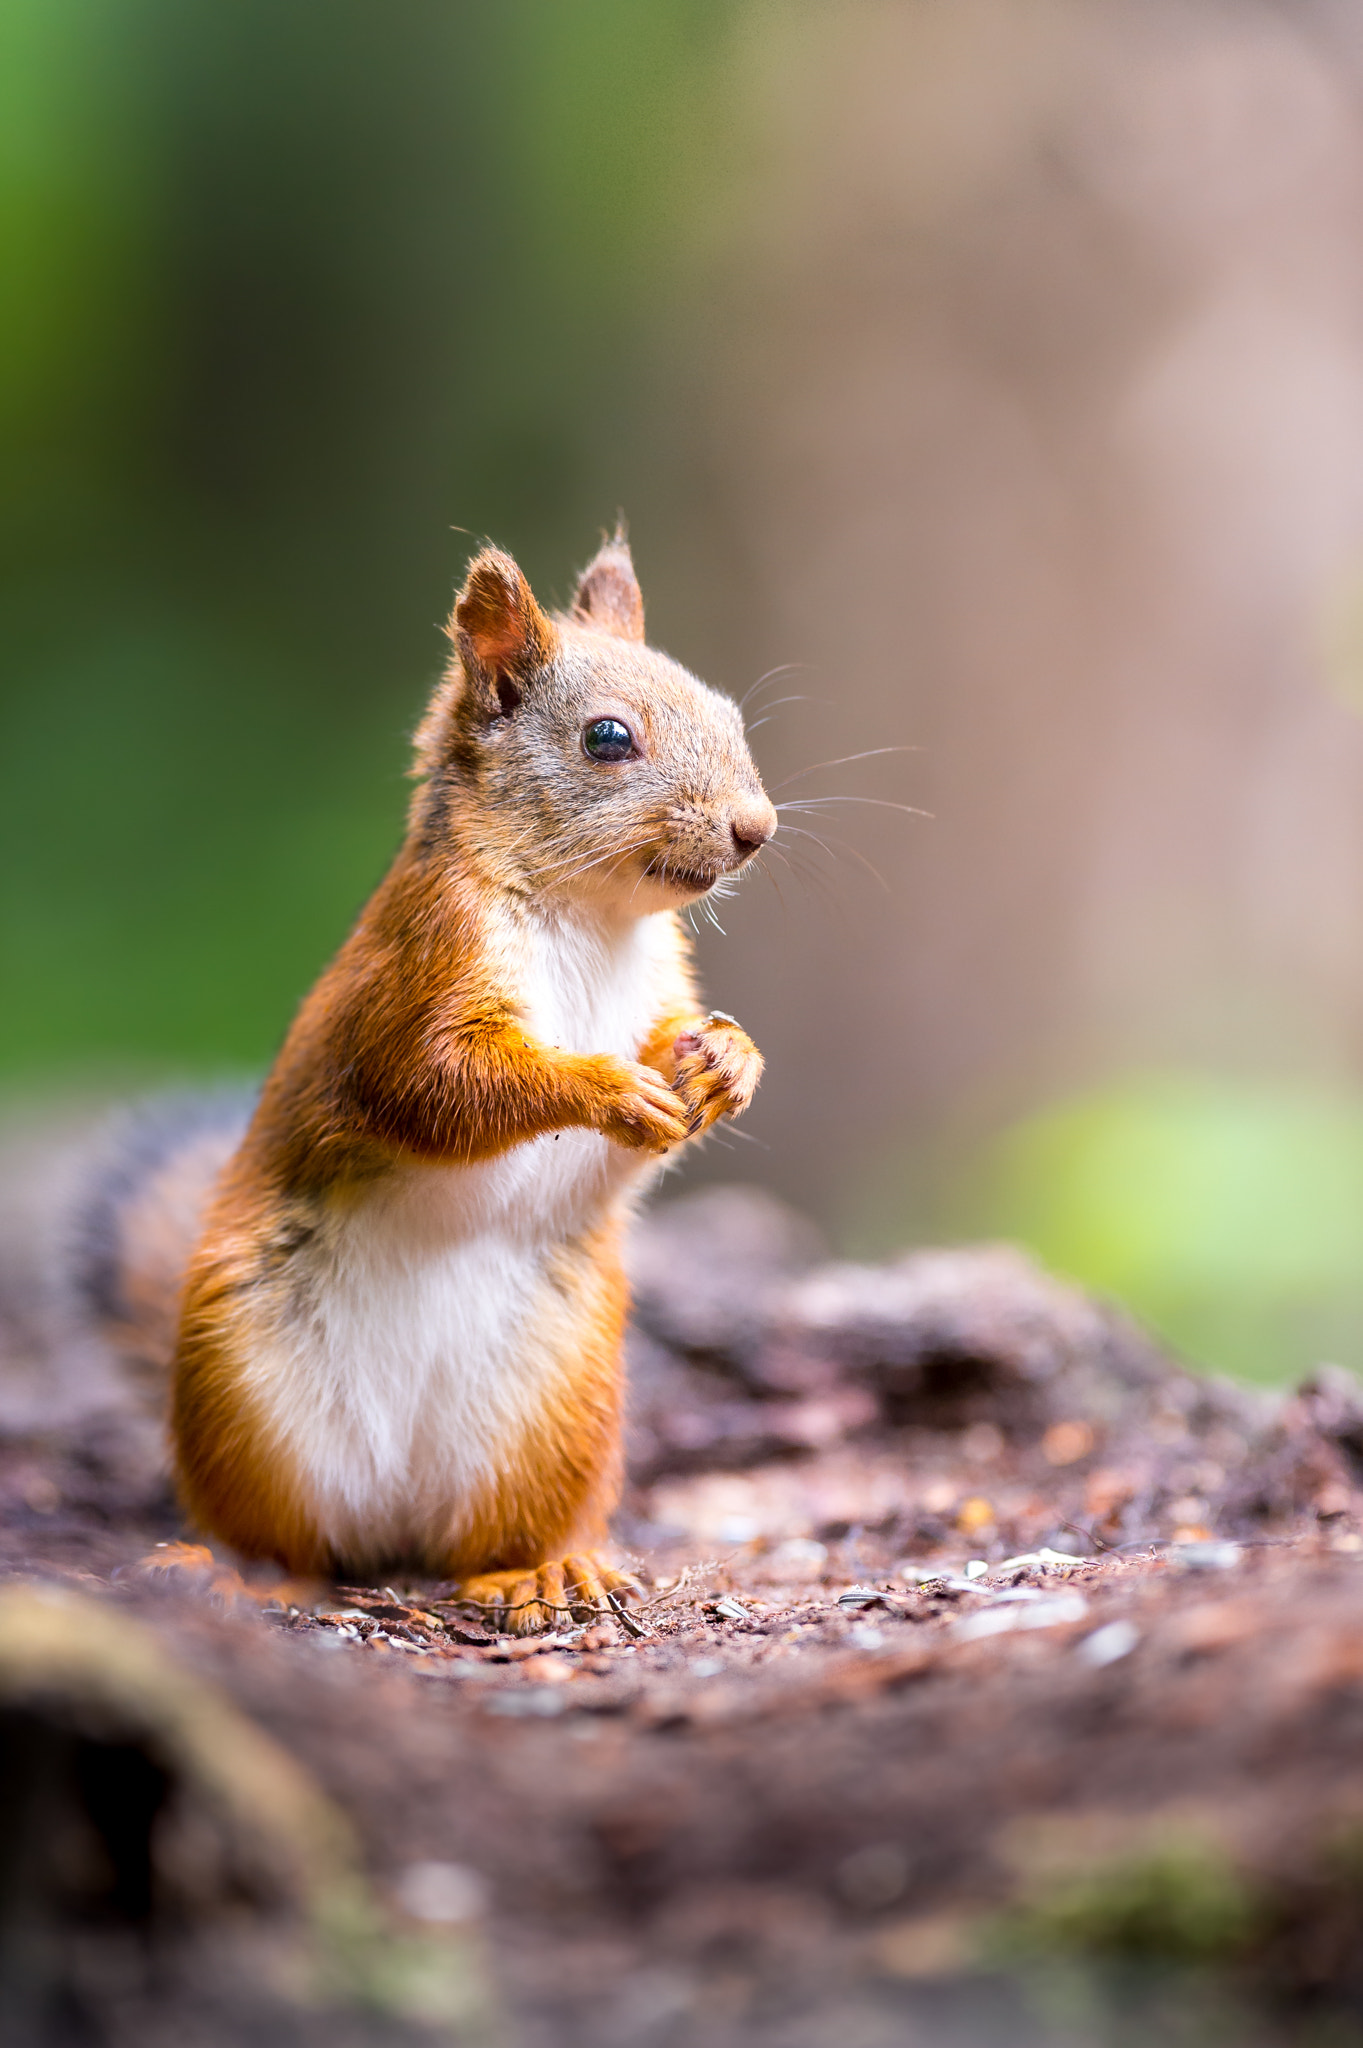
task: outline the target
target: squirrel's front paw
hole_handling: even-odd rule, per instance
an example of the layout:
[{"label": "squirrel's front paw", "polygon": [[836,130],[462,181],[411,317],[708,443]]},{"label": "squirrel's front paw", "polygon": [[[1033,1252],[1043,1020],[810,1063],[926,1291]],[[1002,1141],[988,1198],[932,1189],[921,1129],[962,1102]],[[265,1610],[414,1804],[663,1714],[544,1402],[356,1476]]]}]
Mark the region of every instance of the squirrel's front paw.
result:
[{"label": "squirrel's front paw", "polygon": [[685,1141],[689,1128],[687,1109],[661,1075],[646,1065],[621,1062],[618,1085],[607,1098],[595,1126],[609,1139],[626,1147],[660,1153]]},{"label": "squirrel's front paw", "polygon": [[706,1130],[722,1116],[739,1114],[748,1106],[759,1082],[765,1062],[752,1040],[736,1021],[721,1012],[713,1012],[677,1036],[673,1046],[675,1069],[674,1088],[685,1106],[690,1134],[696,1135]]}]

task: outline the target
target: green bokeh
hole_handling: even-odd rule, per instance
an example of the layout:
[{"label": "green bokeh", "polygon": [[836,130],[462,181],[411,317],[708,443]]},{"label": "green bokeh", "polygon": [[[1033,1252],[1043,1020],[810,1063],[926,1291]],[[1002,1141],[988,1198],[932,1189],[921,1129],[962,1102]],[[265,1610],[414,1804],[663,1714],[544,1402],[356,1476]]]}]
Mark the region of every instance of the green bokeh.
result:
[{"label": "green bokeh", "polygon": [[488,533],[514,548],[545,595],[558,597],[623,499],[644,532],[685,497],[686,419],[657,401],[655,365],[726,173],[732,8],[707,0],[643,9],[625,0],[415,0],[385,12],[362,0],[238,0],[224,9],[167,0],[0,0],[0,255],[7,287],[0,376],[0,961],[0,1082],[22,1086],[113,1063],[148,1070],[259,1066],[380,872],[401,831],[407,739],[442,656],[439,628],[473,538]]},{"label": "green bokeh", "polygon": [[1019,1240],[1058,1271],[1124,1303],[1195,1364],[1262,1381],[1290,1380],[1326,1360],[1363,1368],[1363,1095],[1309,1084],[1245,1081],[1191,1073],[1133,1077],[1032,1116],[1005,1135],[972,1176],[961,1208],[966,1227]]}]

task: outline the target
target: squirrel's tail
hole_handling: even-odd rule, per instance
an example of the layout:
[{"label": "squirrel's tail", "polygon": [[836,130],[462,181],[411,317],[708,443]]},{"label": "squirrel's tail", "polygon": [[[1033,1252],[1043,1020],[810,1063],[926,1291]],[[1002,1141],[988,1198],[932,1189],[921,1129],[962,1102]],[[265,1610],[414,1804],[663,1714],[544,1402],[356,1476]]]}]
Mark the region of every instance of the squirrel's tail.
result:
[{"label": "squirrel's tail", "polygon": [[255,1097],[241,1090],[159,1097],[124,1116],[111,1130],[71,1219],[71,1274],[81,1310],[114,1345],[130,1369],[160,1390],[174,1353],[183,1280],[212,1185],[242,1139]]}]

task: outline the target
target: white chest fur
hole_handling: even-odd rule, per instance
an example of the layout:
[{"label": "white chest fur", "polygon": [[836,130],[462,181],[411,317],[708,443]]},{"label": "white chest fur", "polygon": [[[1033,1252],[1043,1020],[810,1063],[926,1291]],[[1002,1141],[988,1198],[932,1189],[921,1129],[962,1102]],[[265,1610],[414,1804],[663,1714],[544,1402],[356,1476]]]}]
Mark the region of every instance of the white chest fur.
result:
[{"label": "white chest fur", "polygon": [[510,973],[519,992],[527,1023],[536,1037],[562,1050],[581,1053],[608,1051],[631,1059],[657,1013],[661,979],[676,959],[675,919],[666,912],[618,927],[566,919],[539,923],[507,940]]},{"label": "white chest fur", "polygon": [[[328,1212],[312,1244],[296,1257],[291,1309],[259,1356],[254,1384],[306,1481],[322,1530],[349,1559],[410,1553],[438,1557],[563,1367],[527,1334],[547,1289],[556,1249],[591,1226],[649,1173],[651,1162],[586,1130],[544,1135],[472,1166],[412,1165],[380,1181],[362,1200]],[[678,943],[673,920],[666,913],[615,931],[564,922],[508,932],[498,953],[532,1035],[561,1050],[634,1056],[673,989]]]}]

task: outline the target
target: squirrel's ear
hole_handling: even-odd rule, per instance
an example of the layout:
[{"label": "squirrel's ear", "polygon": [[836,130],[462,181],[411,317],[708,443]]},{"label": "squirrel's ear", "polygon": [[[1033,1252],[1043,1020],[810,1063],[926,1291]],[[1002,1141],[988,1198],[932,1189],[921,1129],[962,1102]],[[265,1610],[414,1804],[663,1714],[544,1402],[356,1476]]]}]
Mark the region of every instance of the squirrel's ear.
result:
[{"label": "squirrel's ear", "polygon": [[643,601],[625,536],[619,529],[614,537],[604,543],[579,580],[572,607],[572,618],[630,640],[643,641],[645,632]]},{"label": "squirrel's ear", "polygon": [[458,649],[470,686],[486,698],[488,711],[510,715],[519,704],[526,680],[553,658],[559,644],[556,630],[538,605],[519,566],[508,554],[491,547],[483,549],[471,564],[447,630]]}]

